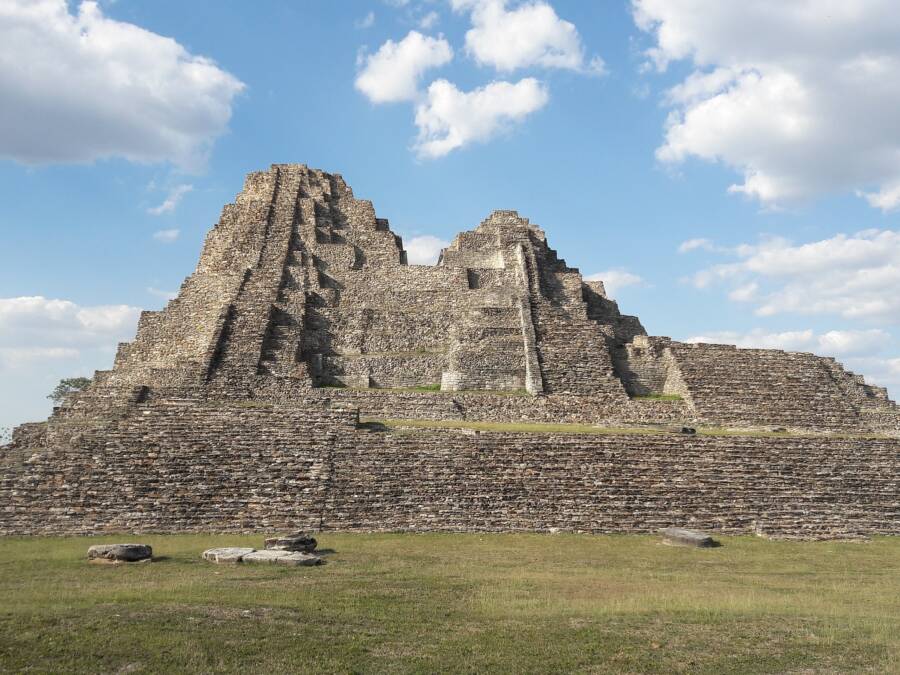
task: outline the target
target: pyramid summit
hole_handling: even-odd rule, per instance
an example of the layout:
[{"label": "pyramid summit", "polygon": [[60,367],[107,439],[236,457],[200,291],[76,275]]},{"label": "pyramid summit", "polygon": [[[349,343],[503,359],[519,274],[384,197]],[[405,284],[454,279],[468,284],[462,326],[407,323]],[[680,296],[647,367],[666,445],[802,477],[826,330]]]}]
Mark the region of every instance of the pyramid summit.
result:
[{"label": "pyramid summit", "polygon": [[[282,528],[645,531],[685,522],[723,531],[759,531],[786,536],[834,536],[900,530],[897,508],[900,412],[886,394],[830,359],[804,353],[685,343],[648,335],[638,318],[621,313],[600,282],[587,282],[550,248],[544,231],[513,210],[494,211],[474,229],[458,234],[433,266],[408,264],[401,240],[367,200],[359,200],[340,176],[298,165],[277,165],[247,177],[243,189],[208,235],[196,269],[163,311],[142,313],[134,342],[120,345],[111,370],[97,372],[90,387],[68,399],[47,422],[20,426],[0,458],[0,533],[238,530]],[[594,425],[600,433],[578,433],[562,424]],[[683,426],[699,427],[701,435],[676,434]],[[387,428],[406,426],[402,434],[366,420],[390,421]],[[703,428],[729,429],[726,435],[703,434]],[[561,424],[539,431],[526,423]]]}]

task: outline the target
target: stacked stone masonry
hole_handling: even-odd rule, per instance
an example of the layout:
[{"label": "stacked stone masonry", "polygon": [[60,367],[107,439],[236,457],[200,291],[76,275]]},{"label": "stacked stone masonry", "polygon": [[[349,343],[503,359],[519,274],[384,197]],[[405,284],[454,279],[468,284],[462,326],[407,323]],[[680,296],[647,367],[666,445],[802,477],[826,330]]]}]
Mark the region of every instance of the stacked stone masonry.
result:
[{"label": "stacked stone masonry", "polygon": [[[298,165],[276,165],[248,176],[243,189],[208,235],[197,268],[163,311],[142,313],[134,342],[120,345],[112,370],[97,372],[91,387],[67,400],[47,422],[17,428],[13,444],[0,450],[0,533],[296,528],[641,531],[676,524],[800,537],[897,531],[900,413],[885,390],[868,384],[833,360],[803,353],[688,344],[648,335],[638,319],[621,313],[600,282],[587,282],[549,247],[544,232],[514,211],[495,211],[476,228],[458,235],[433,266],[408,265],[402,243],[368,201],[357,199],[340,176]],[[360,418],[592,424],[629,427],[681,425],[798,431],[802,437],[725,436],[525,434],[414,430],[375,434],[357,422]]]},{"label": "stacked stone masonry", "polygon": [[131,532],[306,530],[442,530],[487,531],[557,529],[590,532],[648,532],[676,524],[725,532],[760,532],[771,536],[842,537],[877,533],[900,534],[900,454],[894,439],[717,437],[653,434],[482,433],[452,430],[376,432],[356,427],[356,413],[308,401],[306,405],[221,403],[165,400],[138,405],[132,414],[99,432],[76,432],[74,422],[54,422],[51,426],[71,426],[68,445],[33,436],[27,451],[6,456],[1,484],[0,534]]}]

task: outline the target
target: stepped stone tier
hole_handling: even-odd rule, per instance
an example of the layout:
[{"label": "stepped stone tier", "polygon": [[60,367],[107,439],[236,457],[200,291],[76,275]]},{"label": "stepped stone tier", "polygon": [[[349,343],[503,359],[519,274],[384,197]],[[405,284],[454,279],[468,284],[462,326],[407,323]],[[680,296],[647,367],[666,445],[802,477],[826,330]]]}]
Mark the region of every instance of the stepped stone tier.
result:
[{"label": "stepped stone tier", "polygon": [[[358,200],[340,176],[298,165],[276,165],[248,176],[243,189],[208,235],[197,268],[163,311],[142,313],[134,342],[120,345],[112,370],[97,372],[90,387],[68,399],[46,422],[22,425],[0,454],[0,533],[91,533],[107,531],[410,530],[572,530],[596,532],[654,531],[672,526],[784,536],[832,537],[900,531],[900,413],[884,389],[869,385],[834,360],[803,353],[691,344],[648,335],[638,319],[621,313],[600,282],[587,282],[549,247],[544,232],[514,211],[496,211],[473,230],[459,234],[434,266],[408,265],[401,240],[366,200]],[[481,422],[563,422],[623,428],[609,433],[540,432],[421,428],[387,431],[360,418]],[[698,436],[678,434],[683,424],[699,428]],[[728,434],[703,434],[708,427],[728,427]]]}]

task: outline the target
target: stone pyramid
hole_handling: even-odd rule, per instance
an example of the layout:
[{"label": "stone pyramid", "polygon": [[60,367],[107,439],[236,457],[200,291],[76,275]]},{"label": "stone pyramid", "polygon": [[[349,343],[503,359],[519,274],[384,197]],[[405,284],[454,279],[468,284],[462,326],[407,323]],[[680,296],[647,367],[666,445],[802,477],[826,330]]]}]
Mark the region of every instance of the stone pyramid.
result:
[{"label": "stone pyramid", "polygon": [[[900,433],[900,415],[884,389],[871,386],[833,360],[802,353],[681,343],[647,334],[637,317],[623,315],[599,282],[587,282],[549,247],[544,232],[514,211],[495,211],[473,230],[459,233],[434,266],[408,265],[402,243],[368,201],[357,199],[340,176],[298,165],[275,165],[248,176],[241,192],[208,235],[197,268],[163,311],[142,313],[134,342],[120,345],[112,370],[96,372],[92,386],[67,400],[47,422],[20,426],[2,456],[0,532],[225,528],[234,529],[270,526],[469,529],[539,529],[546,526],[605,531],[638,530],[672,523],[666,518],[624,516],[619,527],[607,516],[592,524],[586,512],[520,508],[483,514],[483,507],[505,493],[492,472],[484,504],[439,508],[446,498],[434,485],[408,503],[428,503],[425,515],[391,517],[392,499],[382,494],[381,515],[342,504],[341,479],[363,492],[366,480],[391,481],[385,470],[414,482],[424,477],[395,455],[392,469],[366,464],[379,452],[398,453],[397,438],[375,433],[361,419],[514,423],[577,423],[659,431],[684,425],[728,428],[753,440],[766,430],[802,435],[804,452],[846,440],[837,455],[874,442],[876,455]],[[745,530],[752,519],[744,513],[703,508],[715,526]],[[429,452],[430,431],[404,436],[410,453]],[[529,437],[538,477],[549,440],[537,434]],[[613,448],[645,448],[650,435],[623,434]],[[450,463],[462,432],[441,432]],[[717,453],[740,443],[694,439]],[[586,459],[575,454],[564,462],[582,476]],[[791,516],[777,527],[787,532],[804,521]],[[565,440],[596,458],[583,438]],[[338,471],[339,456],[349,462],[346,476]],[[671,450],[669,437],[655,461]],[[889,440],[864,441],[873,434]]]}]

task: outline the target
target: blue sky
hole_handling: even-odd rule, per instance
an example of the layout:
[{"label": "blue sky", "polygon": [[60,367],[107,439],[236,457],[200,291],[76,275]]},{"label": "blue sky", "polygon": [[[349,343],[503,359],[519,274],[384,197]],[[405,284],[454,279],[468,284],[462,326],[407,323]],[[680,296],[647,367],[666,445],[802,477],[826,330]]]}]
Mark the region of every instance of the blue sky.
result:
[{"label": "blue sky", "polygon": [[45,396],[59,379],[110,367],[117,341],[132,338],[138,310],[160,308],[194,267],[206,232],[239,190],[245,173],[283,162],[300,162],[343,175],[359,198],[368,198],[423,262],[458,231],[474,228],[492,209],[513,208],[545,229],[551,244],[570,265],[605,279],[624,312],[638,314],[651,334],[830,354],[896,393],[900,384],[900,226],[900,20],[888,1],[720,3],[716,0],[564,1],[231,2],[6,0],[0,12],[0,427],[43,418],[50,410]]}]

